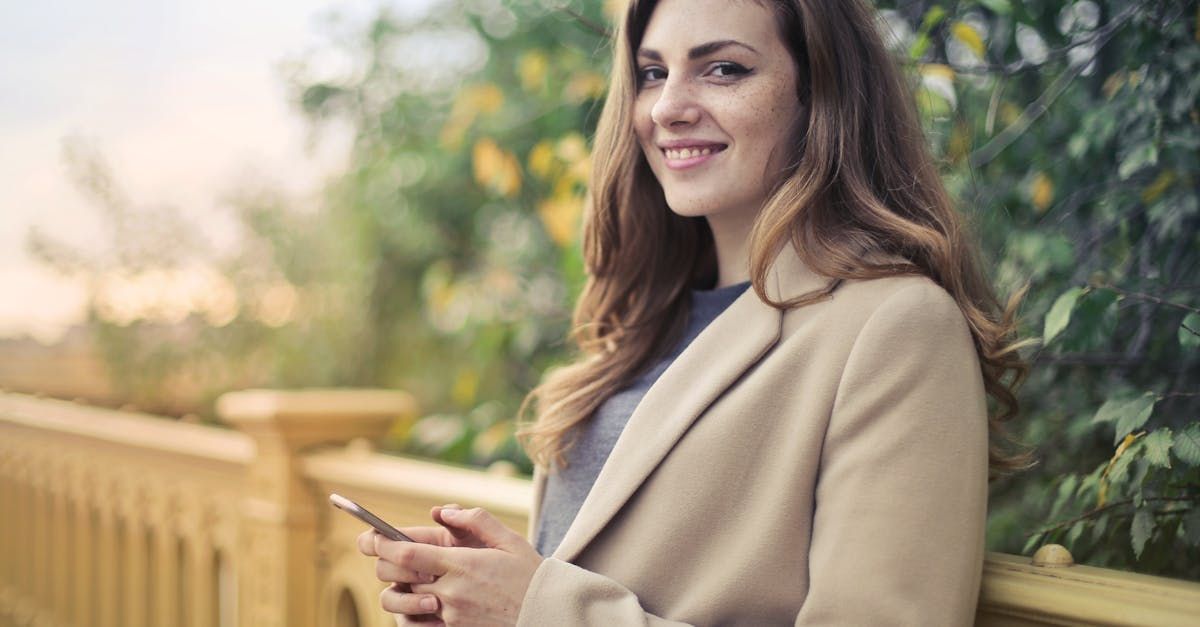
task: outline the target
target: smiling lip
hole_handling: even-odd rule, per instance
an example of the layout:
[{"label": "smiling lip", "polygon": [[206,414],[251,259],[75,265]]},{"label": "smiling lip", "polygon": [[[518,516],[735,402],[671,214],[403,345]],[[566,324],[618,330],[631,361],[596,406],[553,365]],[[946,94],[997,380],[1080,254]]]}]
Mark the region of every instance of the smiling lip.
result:
[{"label": "smiling lip", "polygon": [[725,144],[688,140],[675,140],[660,143],[659,147],[663,154],[668,168],[674,170],[681,170],[697,166],[713,158],[727,147]]}]

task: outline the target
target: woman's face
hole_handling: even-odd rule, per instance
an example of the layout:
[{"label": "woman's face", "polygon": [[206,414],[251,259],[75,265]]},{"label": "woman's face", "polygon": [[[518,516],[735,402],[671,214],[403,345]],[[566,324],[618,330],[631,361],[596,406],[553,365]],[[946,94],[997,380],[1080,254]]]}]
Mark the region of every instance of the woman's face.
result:
[{"label": "woman's face", "polygon": [[772,11],[757,2],[732,2],[728,0],[664,0],[655,7],[636,56],[638,83],[634,120],[636,136],[671,209],[679,215],[722,221],[753,221],[789,155],[790,136],[802,109],[797,97],[797,67],[781,38]]}]

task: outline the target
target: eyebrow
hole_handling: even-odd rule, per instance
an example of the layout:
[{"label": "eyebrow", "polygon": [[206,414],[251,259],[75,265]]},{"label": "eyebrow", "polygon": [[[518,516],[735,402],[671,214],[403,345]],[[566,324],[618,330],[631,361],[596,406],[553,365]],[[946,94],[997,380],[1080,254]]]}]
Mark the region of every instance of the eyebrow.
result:
[{"label": "eyebrow", "polygon": [[[718,40],[698,45],[690,49],[687,56],[690,61],[710,55],[724,48],[732,46],[736,46],[744,48],[756,54],[759,52],[748,44],[734,40]],[[661,62],[663,59],[660,53],[654,50],[645,48],[640,48],[637,52],[637,56],[642,57]]]}]

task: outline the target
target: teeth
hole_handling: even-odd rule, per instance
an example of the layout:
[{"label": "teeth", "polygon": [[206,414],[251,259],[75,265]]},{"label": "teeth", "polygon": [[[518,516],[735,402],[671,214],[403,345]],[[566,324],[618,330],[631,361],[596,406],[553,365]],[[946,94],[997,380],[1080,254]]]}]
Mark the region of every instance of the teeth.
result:
[{"label": "teeth", "polygon": [[671,149],[665,149],[664,151],[667,158],[673,160],[682,160],[712,154],[713,149],[709,147],[703,148],[693,148]]}]

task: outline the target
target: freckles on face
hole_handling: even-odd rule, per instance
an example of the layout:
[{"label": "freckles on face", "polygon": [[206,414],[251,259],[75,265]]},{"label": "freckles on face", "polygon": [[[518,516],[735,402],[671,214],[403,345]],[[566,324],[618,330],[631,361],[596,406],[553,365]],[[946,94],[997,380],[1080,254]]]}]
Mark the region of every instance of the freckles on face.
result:
[{"label": "freckles on face", "polygon": [[793,156],[788,154],[790,133],[801,111],[797,95],[797,68],[780,36],[773,12],[757,2],[730,2],[726,0],[664,0],[655,8],[636,55],[638,87],[634,110],[634,129],[645,156],[672,210],[682,215],[726,219],[754,219],[780,170]]}]

